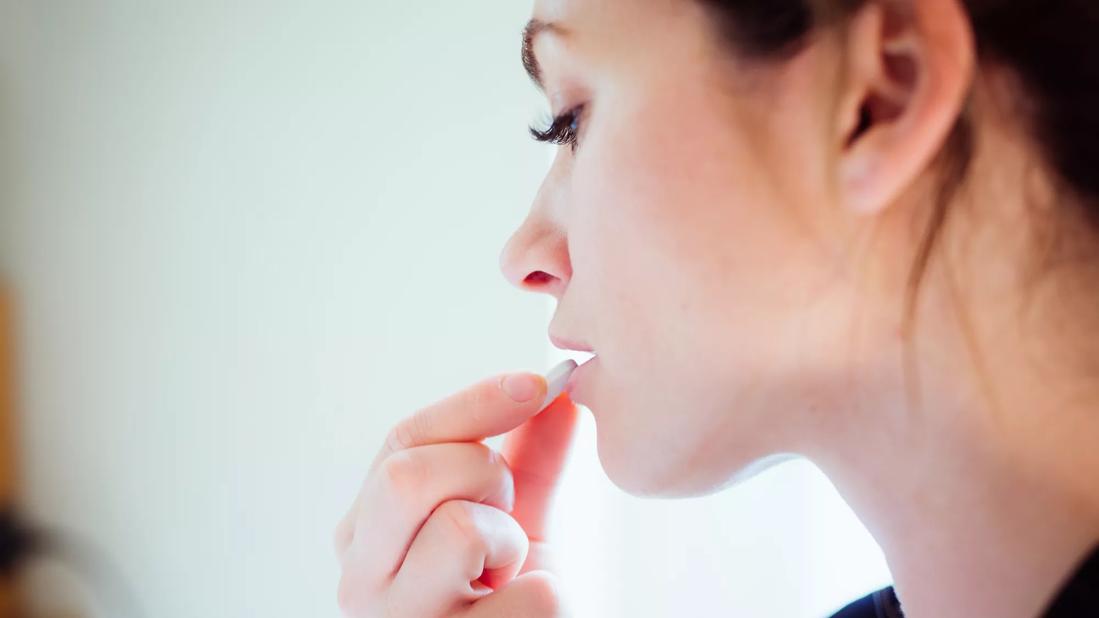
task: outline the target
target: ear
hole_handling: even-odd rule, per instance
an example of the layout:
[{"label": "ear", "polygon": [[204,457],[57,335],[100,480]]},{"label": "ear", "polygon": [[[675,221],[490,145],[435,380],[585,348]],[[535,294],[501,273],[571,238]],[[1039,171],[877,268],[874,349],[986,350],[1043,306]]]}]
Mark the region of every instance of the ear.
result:
[{"label": "ear", "polygon": [[917,179],[943,146],[963,109],[973,77],[976,59],[972,26],[960,0],[869,0],[850,20],[844,34],[845,76],[838,121],[840,149],[839,182],[843,203],[855,213],[877,213],[888,207]]}]

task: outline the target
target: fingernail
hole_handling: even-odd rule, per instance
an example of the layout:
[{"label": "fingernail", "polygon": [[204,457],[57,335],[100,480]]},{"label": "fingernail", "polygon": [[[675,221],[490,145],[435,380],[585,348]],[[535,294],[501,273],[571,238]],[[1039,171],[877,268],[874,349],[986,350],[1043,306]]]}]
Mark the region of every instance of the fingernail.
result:
[{"label": "fingernail", "polygon": [[523,403],[531,400],[539,393],[539,380],[538,376],[527,374],[512,374],[504,377],[501,383],[501,387],[510,398],[519,403]]}]

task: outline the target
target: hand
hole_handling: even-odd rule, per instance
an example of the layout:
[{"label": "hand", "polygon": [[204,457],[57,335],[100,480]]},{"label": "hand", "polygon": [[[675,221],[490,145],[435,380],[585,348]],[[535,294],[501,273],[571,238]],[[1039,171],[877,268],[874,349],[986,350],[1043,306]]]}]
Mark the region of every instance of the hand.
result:
[{"label": "hand", "polygon": [[[546,529],[548,511],[572,440],[578,414],[575,406],[564,393],[539,415],[539,408],[547,392],[545,377],[523,372],[529,383],[525,402],[513,401],[501,387],[503,376],[489,378],[413,414],[394,426],[374,460],[354,504],[335,530],[335,545],[343,570],[338,591],[340,607],[350,618],[485,618],[489,617],[552,618],[567,615],[555,576],[551,574]],[[509,432],[499,454],[481,442],[484,438]]]}]

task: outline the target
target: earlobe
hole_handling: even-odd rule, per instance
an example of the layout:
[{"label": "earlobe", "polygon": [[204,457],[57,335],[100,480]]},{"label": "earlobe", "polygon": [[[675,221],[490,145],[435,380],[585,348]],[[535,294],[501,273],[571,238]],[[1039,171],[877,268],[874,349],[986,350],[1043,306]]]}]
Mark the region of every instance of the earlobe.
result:
[{"label": "earlobe", "polygon": [[947,139],[965,104],[976,60],[970,21],[959,0],[909,0],[897,2],[870,1],[854,15],[846,32],[845,91],[841,102],[839,184],[844,205],[854,213],[872,214],[886,209],[923,173]]}]

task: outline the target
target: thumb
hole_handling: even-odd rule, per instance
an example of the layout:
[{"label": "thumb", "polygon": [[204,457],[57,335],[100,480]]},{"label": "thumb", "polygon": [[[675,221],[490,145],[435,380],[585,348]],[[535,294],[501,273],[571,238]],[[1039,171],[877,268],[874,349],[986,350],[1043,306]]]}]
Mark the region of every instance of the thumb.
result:
[{"label": "thumb", "polygon": [[546,541],[548,513],[571,446],[579,416],[577,408],[565,391],[545,409],[507,434],[500,452],[509,466],[514,479],[515,499],[511,515],[522,527],[532,542]]}]

